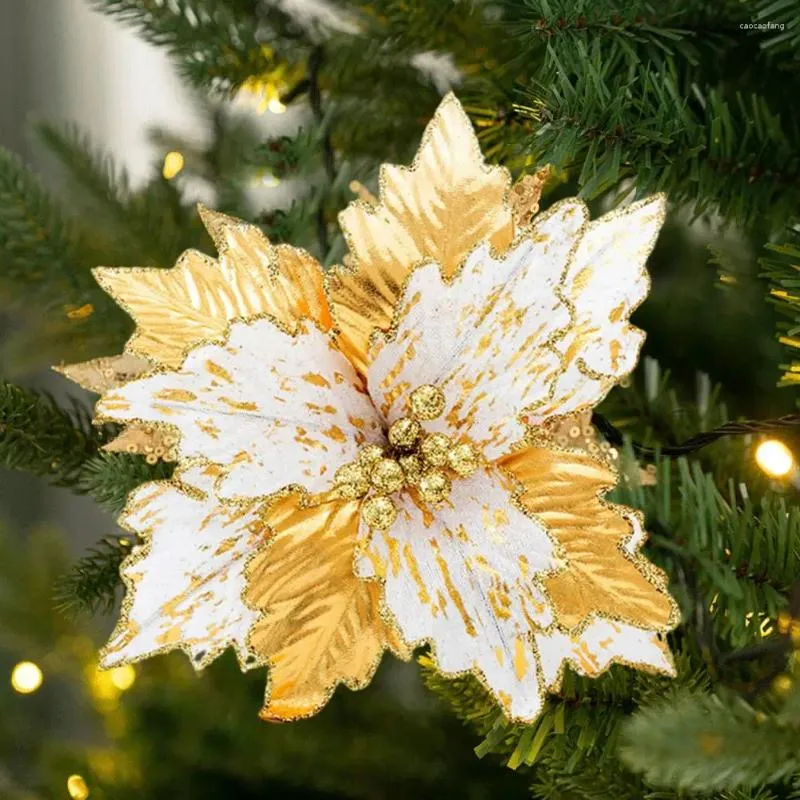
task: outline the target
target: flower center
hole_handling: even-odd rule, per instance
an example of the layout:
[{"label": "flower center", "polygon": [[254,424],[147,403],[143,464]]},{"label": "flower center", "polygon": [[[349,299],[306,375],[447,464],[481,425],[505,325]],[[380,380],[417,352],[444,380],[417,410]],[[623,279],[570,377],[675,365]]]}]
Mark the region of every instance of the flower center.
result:
[{"label": "flower center", "polygon": [[413,391],[410,397],[411,414],[394,421],[388,431],[389,446],[385,447],[374,444],[363,447],[356,460],[339,468],[335,473],[334,482],[341,497],[349,499],[358,499],[372,494],[361,506],[362,518],[370,528],[385,530],[391,527],[399,513],[390,495],[405,490],[416,492],[424,502],[434,504],[446,502],[451,490],[451,478],[468,476],[478,468],[481,458],[474,446],[467,442],[455,442],[445,434],[437,432],[427,433],[421,423],[439,418],[445,408],[445,397],[440,389],[432,385],[422,385]]}]

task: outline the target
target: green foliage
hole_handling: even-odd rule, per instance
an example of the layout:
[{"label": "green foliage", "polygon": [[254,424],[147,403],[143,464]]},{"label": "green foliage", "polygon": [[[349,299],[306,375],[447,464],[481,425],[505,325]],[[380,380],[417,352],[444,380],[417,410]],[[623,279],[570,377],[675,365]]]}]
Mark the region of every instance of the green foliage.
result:
[{"label": "green foliage", "polygon": [[[713,9],[709,3],[680,0],[667,0],[658,4],[641,0],[630,0],[625,3],[606,0],[595,2],[588,0],[527,0],[520,2],[506,0],[508,23],[516,33],[527,41],[554,42],[562,57],[570,52],[580,57],[580,45],[589,42],[598,42],[615,55],[619,54],[630,63],[637,63],[643,56],[661,60],[666,56],[679,55],[694,63],[698,60],[695,29],[709,24],[712,19],[722,33],[725,28],[725,10],[723,2],[716,4]],[[548,47],[548,57],[552,58],[554,50]]]},{"label": "green foliage", "polygon": [[[13,155],[0,149],[0,267],[3,275],[2,298],[6,307],[37,320],[36,339],[38,346],[31,347],[31,340],[25,341],[21,349],[27,348],[29,360],[32,353],[50,352],[54,362],[69,349],[75,360],[97,354],[97,339],[120,341],[128,326],[125,317],[105,293],[100,290],[89,270],[95,263],[85,257],[92,251],[88,240],[74,223],[66,217],[55,200],[42,188],[37,178]],[[42,346],[45,341],[49,345],[46,350]]]},{"label": "green foliage", "polygon": [[[76,304],[87,298],[87,288],[93,282],[87,269],[81,269],[73,232],[57,207],[35,177],[16,156],[0,148],[0,262],[3,272],[6,294],[14,285],[31,284],[50,299],[70,297]],[[43,286],[45,276],[49,285]]]},{"label": "green foliage", "polygon": [[72,566],[70,571],[61,576],[55,583],[54,590],[55,607],[59,611],[70,616],[100,612],[109,613],[114,607],[120,582],[119,572],[122,561],[130,553],[131,543],[127,538],[107,537],[102,539]]},{"label": "green foliage", "polygon": [[583,47],[579,67],[570,69],[558,59],[558,73],[535,89],[519,112],[535,121],[538,133],[530,143],[535,159],[574,170],[583,195],[594,199],[618,185],[621,180],[632,180],[639,195],[665,190],[673,202],[685,202],[696,215],[717,210],[723,217],[749,225],[769,219],[774,226],[781,226],[795,213],[800,197],[796,194],[800,172],[800,153],[797,148],[798,130],[787,127],[762,98],[694,88],[692,97],[682,93],[675,70],[644,68],[634,73],[618,74],[603,57],[601,49]]},{"label": "green foliage", "polygon": [[668,702],[655,703],[634,717],[625,728],[621,751],[624,759],[630,767],[642,773],[651,784],[674,786],[701,792],[772,783],[795,773],[800,766],[800,729],[796,715],[797,699],[789,703],[794,713],[760,714],[736,696],[713,696],[686,692]]},{"label": "green foliage", "polygon": [[97,451],[100,435],[91,425],[87,413],[75,404],[71,413],[62,409],[48,396],[3,381],[0,385],[0,460],[6,468],[26,471],[39,476],[49,476],[57,486],[74,486],[78,483],[82,467]]},{"label": "green foliage", "polygon": [[[762,24],[771,24],[776,27],[768,31],[768,37],[761,46],[766,50],[787,52],[792,58],[795,66],[799,62],[797,51],[800,46],[800,2],[796,0],[760,0],[756,5],[757,11],[753,19]],[[779,30],[779,26],[784,26],[783,30]]]},{"label": "green foliage", "polygon": [[275,64],[268,48],[263,47],[257,38],[258,22],[255,0],[91,0],[94,7],[132,27],[149,42],[164,47],[170,52],[182,74],[192,83],[215,89],[229,90],[237,87],[249,77],[270,70]]},{"label": "green foliage", "polygon": [[95,146],[90,136],[75,126],[60,127],[44,122],[37,126],[38,135],[52,153],[57,156],[67,170],[71,179],[70,202],[79,206],[72,209],[93,220],[92,232],[100,233],[104,241],[104,255],[110,264],[121,263],[145,266],[171,266],[182,251],[193,245],[205,245],[207,241],[193,208],[189,211],[182,203],[177,185],[157,177],[136,193],[131,190],[126,171],[117,167],[112,157]]},{"label": "green foliage", "polygon": [[124,507],[128,494],[139,485],[148,481],[168,479],[172,474],[174,465],[161,461],[152,465],[147,462],[144,456],[124,453],[102,452],[83,463],[76,490],[89,495],[111,514],[119,514]]},{"label": "green foliage", "polygon": [[781,314],[781,322],[779,323],[780,341],[792,359],[790,363],[783,365],[785,370],[782,380],[783,384],[789,386],[796,385],[800,377],[800,362],[796,357],[800,342],[800,296],[798,292],[800,281],[797,276],[800,269],[800,236],[794,231],[789,230],[784,242],[767,244],[768,254],[761,259],[764,274],[772,283],[771,298]]}]

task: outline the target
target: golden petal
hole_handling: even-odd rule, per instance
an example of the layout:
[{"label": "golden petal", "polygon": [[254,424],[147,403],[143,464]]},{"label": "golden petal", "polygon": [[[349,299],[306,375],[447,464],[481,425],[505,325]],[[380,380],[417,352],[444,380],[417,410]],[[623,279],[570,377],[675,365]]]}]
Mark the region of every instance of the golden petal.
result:
[{"label": "golden petal", "polygon": [[388,330],[403,282],[414,267],[423,262],[437,261],[446,277],[454,275],[470,251],[486,238],[499,250],[506,249],[514,236],[511,210],[506,200],[511,180],[506,168],[486,166],[470,121],[454,95],[446,95],[426,130],[411,168],[384,164],[380,176],[380,196],[378,204],[355,200],[340,216],[340,223],[350,251],[347,267],[334,269],[329,278],[330,301],[341,329],[340,347],[361,372],[365,371],[369,338],[374,328]]},{"label": "golden petal", "polygon": [[130,353],[124,353],[117,356],[98,358],[83,362],[52,368],[87,390],[101,394],[111,389],[118,388],[151,368],[151,363]]},{"label": "golden petal", "polygon": [[102,447],[106,451],[144,455],[150,464],[160,460],[173,461],[175,454],[174,448],[178,437],[173,433],[163,428],[138,423],[127,426],[124,431]]},{"label": "golden petal", "polygon": [[522,176],[513,186],[509,200],[515,225],[518,229],[529,224],[538,211],[542,192],[552,172],[551,167],[547,166],[539,169],[534,173]]},{"label": "golden petal", "polygon": [[331,323],[320,266],[307,252],[287,246],[273,247],[258,227],[200,207],[200,213],[220,251],[219,261],[197,251],[185,251],[173,269],[121,268],[99,268],[93,271],[99,283],[136,321],[138,329],[127,345],[130,350],[167,366],[179,366],[188,349],[200,342],[220,340],[231,319],[268,313],[292,329],[300,317],[312,318],[327,330]]},{"label": "golden petal", "polygon": [[668,630],[678,622],[678,608],[668,593],[665,574],[638,553],[638,546],[626,549],[633,535],[631,521],[625,517],[636,514],[632,510],[606,502],[601,496],[616,484],[616,476],[605,463],[587,454],[557,451],[543,447],[530,447],[499,460],[498,464],[509,471],[525,487],[520,502],[542,522],[565,551],[568,564],[567,569],[546,579],[546,587],[553,602],[557,620],[565,628],[572,629],[584,624],[593,614],[621,621],[648,630]]},{"label": "golden petal", "polygon": [[368,684],[386,647],[407,658],[407,650],[384,623],[379,614],[379,584],[355,578],[353,566],[360,502],[335,500],[304,508],[301,495],[293,494],[280,499],[270,510],[265,520],[273,533],[268,543],[247,565],[245,599],[249,606],[263,614],[250,630],[249,647],[270,665],[269,684],[262,719],[289,720],[310,716],[326,703],[340,682],[355,690]]}]

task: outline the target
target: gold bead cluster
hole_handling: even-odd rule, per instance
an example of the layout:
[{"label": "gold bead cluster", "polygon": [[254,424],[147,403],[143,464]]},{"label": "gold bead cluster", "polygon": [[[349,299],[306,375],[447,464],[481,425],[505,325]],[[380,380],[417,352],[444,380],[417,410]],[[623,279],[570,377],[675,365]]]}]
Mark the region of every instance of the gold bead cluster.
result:
[{"label": "gold bead cluster", "polygon": [[360,451],[357,460],[341,467],[335,472],[334,483],[341,497],[348,499],[359,499],[371,492],[375,492],[362,504],[361,513],[363,519],[370,528],[385,530],[391,527],[397,517],[398,511],[390,495],[412,486],[426,503],[441,503],[447,499],[451,490],[450,471],[458,476],[467,476],[476,470],[480,463],[479,454],[470,442],[455,443],[443,433],[426,433],[420,423],[438,418],[445,409],[445,397],[440,389],[432,385],[423,385],[413,391],[410,398],[411,414],[394,421],[388,431],[389,446],[367,445]]}]

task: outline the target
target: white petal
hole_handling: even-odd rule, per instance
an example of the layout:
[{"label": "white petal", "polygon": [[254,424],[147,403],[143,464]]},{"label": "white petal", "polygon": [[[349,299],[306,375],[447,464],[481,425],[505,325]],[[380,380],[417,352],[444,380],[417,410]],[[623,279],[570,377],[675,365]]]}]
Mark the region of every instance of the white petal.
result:
[{"label": "white petal", "polygon": [[204,667],[229,645],[233,646],[243,667],[257,666],[258,660],[248,652],[246,636],[259,615],[244,605],[240,597],[245,586],[244,568],[247,557],[264,538],[254,503],[240,507],[219,505],[208,492],[214,481],[214,467],[193,467],[180,477],[193,489],[186,491],[172,483],[164,481],[146,484],[132,494],[120,524],[144,537],[144,544],[136,546],[121,571],[128,587],[122,618],[103,652],[102,666],[110,667],[179,648],[188,654],[197,669]]},{"label": "white petal", "polygon": [[613,663],[621,663],[640,668],[645,667],[670,675],[676,674],[667,646],[657,633],[607,619],[594,619],[580,635],[571,635],[557,630],[550,633],[536,633],[535,640],[539,651],[544,681],[548,689],[557,690],[560,684],[563,667],[568,663],[580,674],[595,677]]},{"label": "white petal", "polygon": [[645,334],[628,323],[630,315],[646,296],[650,285],[645,265],[664,219],[665,201],[663,196],[656,196],[608,214],[589,224],[570,262],[564,289],[575,310],[575,320],[567,335],[558,341],[556,347],[566,358],[566,370],[557,381],[551,401],[527,416],[533,425],[553,414],[569,414],[581,408],[596,405],[615,383],[634,369]]},{"label": "white petal", "polygon": [[544,596],[533,580],[535,573],[554,568],[553,545],[541,526],[512,505],[503,476],[493,469],[454,481],[449,503],[430,512],[421,510],[406,493],[397,498],[400,514],[389,532],[372,532],[355,567],[362,578],[383,577],[385,602],[407,643],[431,641],[439,669],[446,674],[476,670],[510,716],[531,721],[541,710],[543,692],[529,632],[552,624],[553,618]]},{"label": "white petal", "polygon": [[181,433],[180,454],[182,458],[202,457],[229,467],[217,487],[221,498],[265,496],[293,483],[315,492],[329,489],[335,469],[354,458],[361,443],[380,439],[380,424],[369,398],[360,390],[358,378],[347,360],[332,345],[329,336],[309,323],[301,322],[295,336],[285,333],[267,319],[233,324],[227,344],[201,346],[191,351],[179,371],[158,373],[132,382],[104,396],[97,406],[98,417],[120,421],[141,420],[173,424]]},{"label": "white petal", "polygon": [[447,403],[443,417],[426,427],[469,438],[481,445],[488,460],[507,452],[509,445],[524,435],[516,417],[524,408],[547,401],[561,358],[550,342],[570,324],[570,312],[556,290],[587,217],[584,204],[573,200],[560,203],[537,219],[529,235],[502,258],[494,258],[485,244],[471,253],[461,274],[451,283],[445,283],[436,264],[422,267],[413,272],[395,320],[397,331],[391,339],[378,340],[373,347],[368,375],[370,393],[383,415],[390,421],[406,413],[408,394],[421,384],[436,384],[444,391]]}]

